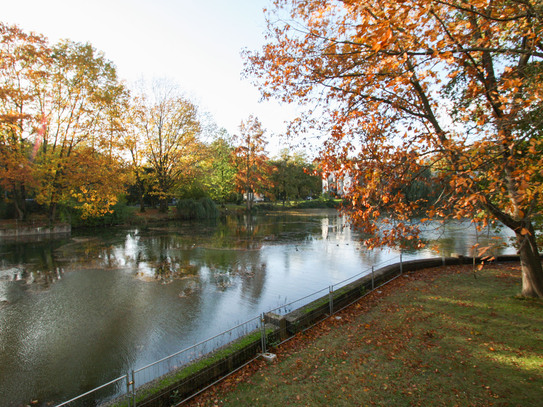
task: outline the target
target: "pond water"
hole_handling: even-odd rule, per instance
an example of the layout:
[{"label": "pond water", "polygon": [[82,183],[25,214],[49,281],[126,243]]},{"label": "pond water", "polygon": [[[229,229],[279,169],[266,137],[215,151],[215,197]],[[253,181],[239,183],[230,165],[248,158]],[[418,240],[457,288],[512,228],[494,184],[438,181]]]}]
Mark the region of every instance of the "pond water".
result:
[{"label": "pond water", "polygon": [[[334,210],[276,213],[257,216],[231,216],[215,224],[189,223],[152,227],[144,230],[119,228],[75,233],[69,238],[29,242],[0,242],[0,405],[5,406],[21,406],[36,400],[38,404],[59,403],[103,384],[133,369],[143,366],[272,309],[384,264],[399,261],[399,252],[392,250],[365,251],[361,246],[357,235]],[[468,222],[456,222],[437,231],[429,228],[425,233],[428,240],[438,240],[439,254],[428,249],[403,254],[404,260],[458,253],[468,255],[474,242],[491,239],[495,233],[477,233]],[[500,248],[497,253],[515,253],[511,248]],[[502,232],[497,235],[506,238],[506,234]]]}]

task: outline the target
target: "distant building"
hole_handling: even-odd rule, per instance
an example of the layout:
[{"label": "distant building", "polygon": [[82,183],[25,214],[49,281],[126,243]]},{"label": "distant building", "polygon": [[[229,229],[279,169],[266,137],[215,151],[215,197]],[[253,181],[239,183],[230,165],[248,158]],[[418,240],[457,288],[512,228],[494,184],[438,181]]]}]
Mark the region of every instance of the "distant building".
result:
[{"label": "distant building", "polygon": [[339,175],[334,172],[324,175],[322,182],[322,190],[323,194],[329,193],[341,197],[345,196],[350,190],[352,186],[352,178],[348,172],[344,174]]},{"label": "distant building", "polygon": [[256,203],[257,202],[261,202],[265,201],[265,199],[263,195],[259,193],[254,193],[250,192],[252,193],[244,193],[243,196],[244,200],[246,201],[249,195],[249,198],[251,198],[251,201]]}]

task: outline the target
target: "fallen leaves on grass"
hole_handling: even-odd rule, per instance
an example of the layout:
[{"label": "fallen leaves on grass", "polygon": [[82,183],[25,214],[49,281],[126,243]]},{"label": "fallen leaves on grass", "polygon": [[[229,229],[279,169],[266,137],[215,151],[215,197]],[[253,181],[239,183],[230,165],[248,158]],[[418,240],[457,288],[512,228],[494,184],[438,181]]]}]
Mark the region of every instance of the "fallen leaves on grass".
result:
[{"label": "fallen leaves on grass", "polygon": [[[372,370],[376,368],[373,353],[381,353],[393,369],[398,369],[404,376],[418,377],[428,375],[446,378],[453,374],[442,366],[433,366],[418,356],[422,351],[435,352],[435,357],[475,370],[479,368],[470,361],[471,354],[458,342],[456,349],[441,355],[440,341],[444,335],[437,329],[423,324],[432,314],[431,303],[443,300],[430,289],[437,276],[449,274],[467,274],[472,272],[471,266],[451,266],[443,268],[428,269],[406,274],[366,296],[355,304],[335,315],[341,318],[329,318],[311,329],[295,336],[285,343],[272,350],[277,356],[277,364],[269,365],[259,359],[235,373],[231,377],[191,400],[187,405],[192,406],[209,405],[209,400],[227,400],[232,389],[242,383],[250,383],[255,374],[266,377],[267,392],[273,386],[299,386],[302,391],[306,388],[324,390],[328,385],[347,398],[353,397],[353,390],[366,393],[384,390],[417,400],[420,395],[430,389],[423,386],[433,386],[432,392],[440,394],[439,382],[427,384],[419,382],[400,389],[393,388],[395,379],[382,376],[380,371]],[[452,336],[470,341],[482,335],[479,331],[460,325],[448,315],[443,315],[443,320],[450,327]],[[329,335],[339,330],[344,339],[340,348],[332,345],[323,347]],[[518,267],[505,266],[503,270],[504,278],[518,278]],[[410,301],[415,285],[419,296],[428,293],[423,304]],[[385,301],[391,293],[402,293],[402,304]],[[474,308],[473,304],[463,300],[450,305],[469,310]],[[297,404],[312,404],[307,400],[300,400],[299,395],[294,397],[291,392],[290,400]],[[466,396],[463,389],[448,389],[461,400]],[[414,332],[411,325],[422,320],[424,329]],[[358,375],[354,380],[344,374],[348,369]],[[496,345],[487,344],[486,348],[491,352],[495,351]],[[475,375],[471,386],[480,387]],[[489,396],[496,397],[485,384]],[[381,318],[376,312],[390,315]],[[371,319],[365,315],[374,315]],[[280,378],[274,377],[279,372]],[[416,400],[413,405],[420,405]]]}]

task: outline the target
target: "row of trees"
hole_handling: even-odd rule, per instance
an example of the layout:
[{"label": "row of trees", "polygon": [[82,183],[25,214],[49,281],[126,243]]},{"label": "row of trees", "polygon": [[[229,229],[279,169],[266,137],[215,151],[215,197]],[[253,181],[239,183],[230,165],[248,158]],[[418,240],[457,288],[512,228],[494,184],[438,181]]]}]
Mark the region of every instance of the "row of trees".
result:
[{"label": "row of trees", "polygon": [[[25,219],[29,211],[28,202],[35,202],[45,209],[51,223],[57,219],[59,208],[68,208],[84,218],[101,216],[110,212],[122,196],[132,197],[144,209],[146,203],[156,203],[164,212],[173,198],[180,198],[208,196],[221,203],[237,198],[239,193],[254,193],[293,198],[321,192],[309,162],[303,157],[284,154],[275,162],[265,154],[264,130],[257,118],[251,117],[241,124],[239,137],[230,137],[224,129],[219,129],[170,83],[158,81],[147,88],[142,83],[136,91],[129,91],[117,76],[114,65],[90,45],[64,41],[51,46],[43,36],[26,33],[17,27],[0,24],[0,187],[3,193],[2,201],[12,203],[17,218]],[[289,176],[284,165],[289,160],[296,163],[297,173]],[[310,191],[299,185],[313,185]]]}]

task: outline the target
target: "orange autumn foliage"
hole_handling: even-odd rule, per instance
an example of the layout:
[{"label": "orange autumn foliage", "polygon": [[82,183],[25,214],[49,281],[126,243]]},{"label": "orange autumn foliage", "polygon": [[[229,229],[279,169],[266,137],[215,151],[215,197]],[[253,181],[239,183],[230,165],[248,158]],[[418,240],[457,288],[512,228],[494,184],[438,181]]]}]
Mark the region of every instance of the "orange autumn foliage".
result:
[{"label": "orange autumn foliage", "polygon": [[90,45],[64,41],[52,46],[40,35],[26,33],[16,26],[0,24],[0,184],[14,202],[20,220],[25,218],[25,203],[29,196],[48,209],[50,222],[56,221],[58,205],[79,209],[81,217],[100,216],[110,211],[123,187],[123,173],[119,155],[120,113],[127,95],[123,85],[118,81],[114,66]]},{"label": "orange autumn foliage", "polygon": [[242,121],[239,128],[241,133],[234,137],[237,146],[233,152],[233,160],[236,170],[236,174],[234,180],[237,190],[241,193],[245,194],[247,203],[247,209],[251,210],[255,194],[260,194],[267,190],[271,187],[272,183],[270,176],[272,169],[265,152],[265,147],[267,143],[264,138],[265,131],[257,117],[250,116],[246,121]]},{"label": "orange autumn foliage", "polygon": [[[268,12],[267,43],[260,52],[247,52],[245,74],[253,78],[264,98],[278,98],[285,102],[296,102],[309,108],[293,130],[313,129],[327,136],[321,150],[321,161],[325,170],[349,175],[353,180],[346,211],[354,225],[370,235],[366,242],[371,247],[419,240],[419,230],[409,220],[416,216],[430,219],[471,218],[481,226],[497,221],[514,231],[522,263],[524,295],[543,297],[543,272],[535,237],[534,220],[542,214],[541,195],[543,191],[543,4],[535,1],[487,0],[313,0],[275,0],[273,9]],[[427,171],[432,173],[432,186],[441,192],[430,199],[408,200],[405,189]]]}]

